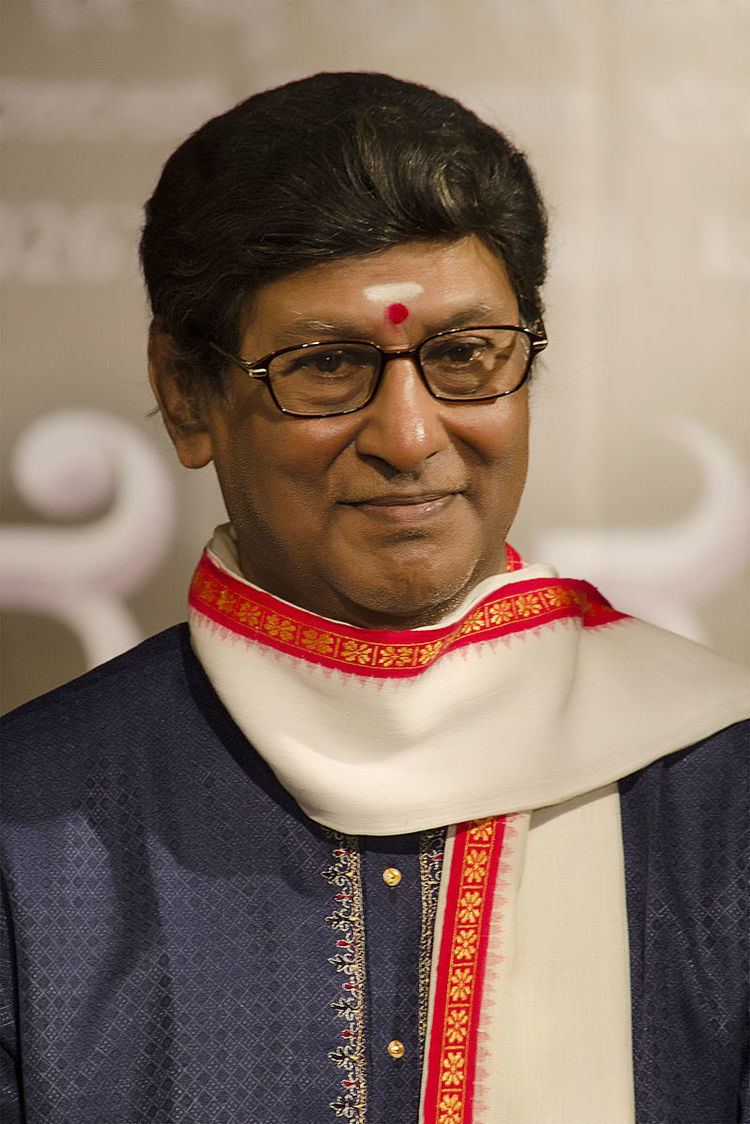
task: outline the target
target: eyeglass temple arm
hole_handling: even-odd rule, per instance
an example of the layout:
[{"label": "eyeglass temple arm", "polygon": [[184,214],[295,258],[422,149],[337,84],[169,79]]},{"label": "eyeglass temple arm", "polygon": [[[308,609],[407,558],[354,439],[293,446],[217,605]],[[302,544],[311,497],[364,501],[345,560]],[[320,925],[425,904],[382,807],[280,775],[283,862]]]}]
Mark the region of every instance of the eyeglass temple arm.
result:
[{"label": "eyeglass temple arm", "polygon": [[531,346],[533,355],[542,351],[548,346],[548,339],[543,321],[539,318],[534,324],[532,328],[525,329],[531,334]]},{"label": "eyeglass temple arm", "polygon": [[207,342],[210,348],[239,367],[249,376],[256,379],[266,379],[268,375],[267,369],[263,367],[254,367],[251,363],[231,354],[227,352],[209,339]]}]

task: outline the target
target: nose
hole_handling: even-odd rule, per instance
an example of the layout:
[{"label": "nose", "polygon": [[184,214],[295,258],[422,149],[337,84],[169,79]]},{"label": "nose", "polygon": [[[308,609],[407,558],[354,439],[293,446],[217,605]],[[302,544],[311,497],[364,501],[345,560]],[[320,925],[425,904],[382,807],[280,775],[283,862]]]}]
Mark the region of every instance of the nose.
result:
[{"label": "nose", "polygon": [[449,447],[450,439],[442,417],[443,404],[431,396],[424,384],[413,360],[406,358],[392,358],[388,360],[376,396],[362,412],[361,423],[356,440],[357,451],[363,456],[374,457],[400,473],[412,473],[418,470],[429,457]]}]

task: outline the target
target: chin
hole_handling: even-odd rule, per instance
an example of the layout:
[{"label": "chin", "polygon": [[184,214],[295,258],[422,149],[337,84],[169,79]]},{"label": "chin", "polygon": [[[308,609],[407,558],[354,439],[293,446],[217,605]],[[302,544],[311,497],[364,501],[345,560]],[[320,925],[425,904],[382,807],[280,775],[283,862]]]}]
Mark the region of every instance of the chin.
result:
[{"label": "chin", "polygon": [[401,576],[394,575],[385,581],[381,574],[370,583],[359,582],[346,595],[352,607],[352,614],[357,616],[364,627],[399,628],[417,627],[434,623],[449,612],[465,597],[469,590],[479,579],[474,578],[475,564],[468,564],[458,571],[454,570],[443,575],[430,575],[413,570]]}]

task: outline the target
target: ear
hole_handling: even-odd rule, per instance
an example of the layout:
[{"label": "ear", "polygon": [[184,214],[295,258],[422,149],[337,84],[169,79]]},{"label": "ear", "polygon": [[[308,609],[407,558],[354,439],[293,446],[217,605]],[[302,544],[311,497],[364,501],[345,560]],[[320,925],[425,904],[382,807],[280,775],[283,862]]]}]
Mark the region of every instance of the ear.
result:
[{"label": "ear", "polygon": [[149,333],[148,362],[150,383],[166,428],[182,464],[189,468],[202,468],[212,460],[213,451],[209,430],[204,417],[204,407],[199,395],[189,392],[175,360],[175,350],[172,337],[162,331],[152,322]]}]

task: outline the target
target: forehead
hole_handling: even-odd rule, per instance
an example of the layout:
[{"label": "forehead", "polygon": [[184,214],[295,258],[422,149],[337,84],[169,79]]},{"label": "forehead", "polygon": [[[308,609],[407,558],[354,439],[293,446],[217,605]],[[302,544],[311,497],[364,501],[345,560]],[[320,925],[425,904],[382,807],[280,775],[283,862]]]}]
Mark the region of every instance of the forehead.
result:
[{"label": "forehead", "polygon": [[[517,304],[510,279],[502,261],[474,236],[450,242],[410,242],[370,255],[340,259],[299,272],[261,287],[248,310],[247,329],[270,343],[279,343],[284,335],[292,339],[296,331],[309,336],[310,332],[351,328],[372,333],[387,323],[392,331],[397,324],[407,328],[433,327],[476,308],[478,322],[506,322],[517,319]],[[409,315],[391,315],[395,303]]]}]

